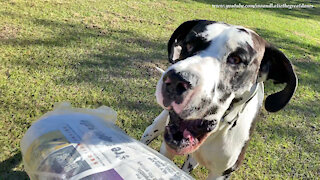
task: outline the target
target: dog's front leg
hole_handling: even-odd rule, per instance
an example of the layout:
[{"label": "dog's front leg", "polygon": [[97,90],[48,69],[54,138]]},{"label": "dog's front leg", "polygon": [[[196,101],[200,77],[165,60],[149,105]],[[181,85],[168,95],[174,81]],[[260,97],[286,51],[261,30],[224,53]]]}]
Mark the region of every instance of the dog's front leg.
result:
[{"label": "dog's front leg", "polygon": [[160,115],[156,117],[153,123],[149,126],[148,126],[142,136],[140,141],[143,143],[148,145],[148,144],[162,133],[164,132],[165,128],[165,127],[168,123],[169,113],[167,110],[163,110],[160,114]]},{"label": "dog's front leg", "polygon": [[192,157],[193,156],[189,154],[186,159],[182,167],[182,170],[188,173],[189,173],[199,165],[199,163]]},{"label": "dog's front leg", "polygon": [[169,159],[172,160],[174,156],[174,154],[170,153],[167,149],[166,143],[167,142],[163,141],[161,146],[160,149],[160,153]]}]

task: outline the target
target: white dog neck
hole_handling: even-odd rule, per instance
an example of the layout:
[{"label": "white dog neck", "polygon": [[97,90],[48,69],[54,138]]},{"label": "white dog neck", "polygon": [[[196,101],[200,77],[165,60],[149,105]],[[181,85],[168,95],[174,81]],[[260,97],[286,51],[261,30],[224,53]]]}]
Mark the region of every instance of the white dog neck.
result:
[{"label": "white dog neck", "polygon": [[236,102],[231,104],[229,109],[226,111],[221,120],[221,122],[225,122],[229,124],[231,124],[234,120],[238,118],[240,113],[241,113],[246,106],[247,103],[256,95],[258,90],[261,85],[259,84],[262,82],[254,84],[251,88],[250,91],[246,91],[243,95],[240,101]]}]

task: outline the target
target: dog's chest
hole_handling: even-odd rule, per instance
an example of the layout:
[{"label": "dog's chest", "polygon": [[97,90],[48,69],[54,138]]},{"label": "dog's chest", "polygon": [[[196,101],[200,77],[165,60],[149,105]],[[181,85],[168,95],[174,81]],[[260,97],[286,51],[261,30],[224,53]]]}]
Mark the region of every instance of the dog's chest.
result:
[{"label": "dog's chest", "polygon": [[212,173],[223,171],[228,168],[228,166],[231,156],[232,158],[232,153],[229,152],[231,151],[225,151],[226,147],[226,143],[221,140],[224,140],[220,137],[215,137],[211,143],[205,142],[198,150],[193,153],[194,158],[202,165],[208,168],[211,172],[216,171]]},{"label": "dog's chest", "polygon": [[[260,93],[260,92],[252,98],[247,104],[236,120],[237,121],[236,126],[231,128],[232,125],[227,124],[223,127],[221,131],[213,134],[208,138],[198,150],[193,153],[194,158],[202,165],[208,168],[211,172],[216,173],[221,173],[225,170],[233,166],[236,162],[247,141],[249,140],[250,133],[250,129],[253,121],[260,108],[262,99]],[[225,121],[220,123],[226,123]]]}]

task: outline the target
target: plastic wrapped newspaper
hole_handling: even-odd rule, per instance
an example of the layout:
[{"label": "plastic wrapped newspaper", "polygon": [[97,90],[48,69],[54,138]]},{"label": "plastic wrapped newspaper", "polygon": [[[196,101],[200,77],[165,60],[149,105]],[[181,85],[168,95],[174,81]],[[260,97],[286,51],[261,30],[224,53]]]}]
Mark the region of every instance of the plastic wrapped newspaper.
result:
[{"label": "plastic wrapped newspaper", "polygon": [[176,180],[193,179],[189,175],[185,173],[177,167],[169,160],[157,152],[128,136],[115,125],[116,116],[116,112],[109,108],[104,106],[97,109],[81,109],[71,108],[70,103],[61,103],[51,112],[47,113],[32,125],[26,133],[21,142],[21,147],[25,169],[29,176],[32,180],[43,179],[79,179],[83,180],[100,179],[120,180],[125,179],[135,180],[152,179],[172,179]]}]

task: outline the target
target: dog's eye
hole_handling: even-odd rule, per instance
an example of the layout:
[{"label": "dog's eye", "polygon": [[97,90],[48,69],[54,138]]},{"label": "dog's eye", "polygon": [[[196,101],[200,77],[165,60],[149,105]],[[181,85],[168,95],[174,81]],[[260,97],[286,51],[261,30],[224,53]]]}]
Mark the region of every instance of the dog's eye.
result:
[{"label": "dog's eye", "polygon": [[233,56],[229,56],[227,59],[227,63],[234,64],[239,64],[243,61],[242,60],[239,56],[231,55]]}]

